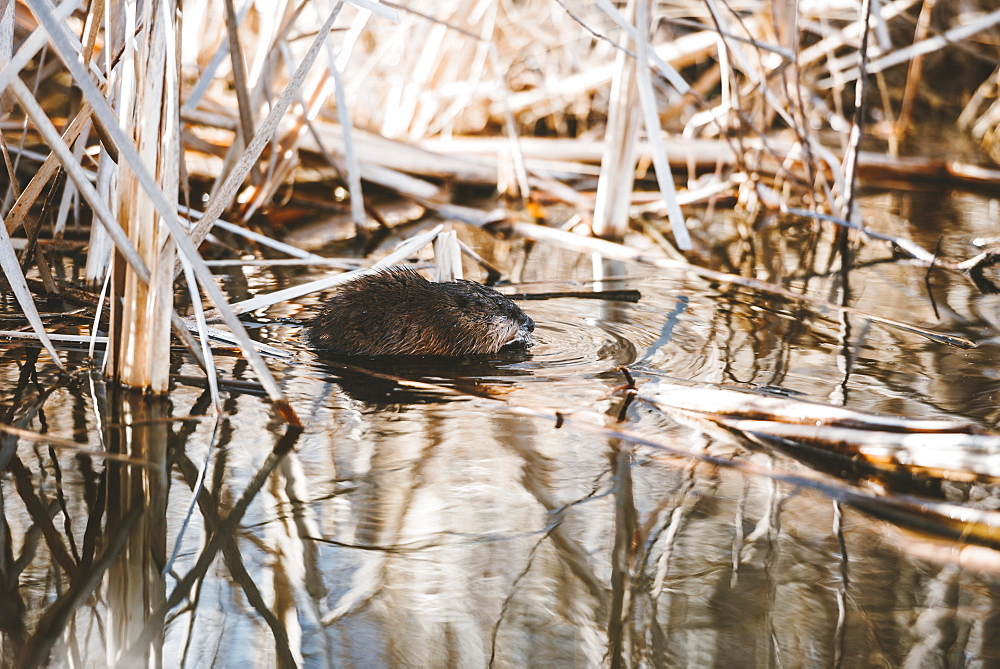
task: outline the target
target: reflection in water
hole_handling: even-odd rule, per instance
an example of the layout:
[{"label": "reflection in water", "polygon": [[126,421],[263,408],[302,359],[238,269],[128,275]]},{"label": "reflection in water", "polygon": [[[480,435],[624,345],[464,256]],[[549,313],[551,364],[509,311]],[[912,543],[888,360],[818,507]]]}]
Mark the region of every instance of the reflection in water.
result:
[{"label": "reflection in water", "polygon": [[678,297],[677,304],[673,310],[666,317],[659,338],[648,347],[639,362],[645,362],[663,347],[669,344],[673,336],[674,329],[677,325],[679,321],[679,316],[686,310],[688,303],[688,299],[683,295]]},{"label": "reflection in water", "polygon": [[[814,666],[931,665],[998,662],[1000,560],[990,548],[913,533],[837,501],[815,487],[781,481],[766,472],[815,473],[799,461],[633,403],[624,408],[619,365],[628,365],[641,384],[658,377],[780,389],[820,402],[841,391],[850,407],[921,418],[960,416],[990,428],[997,416],[993,345],[962,352],[881,327],[856,327],[846,343],[839,324],[798,304],[664,272],[619,282],[643,294],[635,304],[572,299],[525,303],[539,342],[527,352],[452,361],[320,360],[296,344],[297,329],[273,324],[255,331],[272,344],[301,351],[298,364],[272,363],[306,429],[287,432],[266,402],[232,382],[219,420],[210,417],[207,392],[179,383],[165,402],[107,392],[99,379],[61,377],[42,352],[12,346],[0,355],[2,423],[28,432],[4,433],[0,442],[0,631],[4,664],[99,665],[120,661],[181,666],[301,665],[308,666]],[[912,265],[884,263],[859,269],[859,307],[901,319],[935,324]],[[815,294],[828,294],[828,277],[801,269],[799,248],[768,240],[775,257],[733,256],[732,265]],[[959,277],[941,277],[936,285],[949,329],[981,340],[997,336],[981,301]],[[997,508],[995,481],[942,485],[945,499],[987,511]],[[69,443],[140,457],[142,465],[69,450]],[[225,378],[250,385],[244,362],[222,359]],[[513,414],[506,408],[559,409],[553,421]],[[172,370],[179,381],[201,373],[179,354]],[[607,424],[659,445],[600,432]],[[555,271],[536,251],[535,279]],[[719,467],[713,457],[745,464],[746,468]]]},{"label": "reflection in water", "polygon": [[108,480],[105,531],[109,537],[124,536],[122,551],[110,564],[105,578],[108,607],[108,636],[107,659],[110,666],[128,658],[129,663],[160,664],[163,630],[158,624],[148,646],[130,648],[131,643],[140,636],[151,614],[165,604],[165,585],[162,572],[166,562],[165,547],[167,538],[166,511],[168,491],[166,461],[168,446],[168,421],[171,416],[168,397],[145,397],[138,393],[116,392],[109,403],[110,441],[108,450],[149,461],[145,467],[112,467],[107,470]]},{"label": "reflection in water", "polygon": [[517,369],[516,364],[530,359],[531,355],[526,349],[502,350],[491,356],[467,356],[459,358],[445,358],[341,356],[328,356],[318,361],[314,368],[327,378],[336,380],[340,388],[352,398],[372,406],[401,404],[439,402],[455,399],[463,399],[468,395],[486,395],[503,392],[504,388],[513,389],[511,377],[529,375],[528,371]]}]

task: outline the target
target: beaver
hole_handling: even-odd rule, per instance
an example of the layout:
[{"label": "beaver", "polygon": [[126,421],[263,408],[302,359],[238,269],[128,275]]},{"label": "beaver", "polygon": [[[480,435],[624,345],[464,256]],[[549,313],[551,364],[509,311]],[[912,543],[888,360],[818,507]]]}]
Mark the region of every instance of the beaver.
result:
[{"label": "beaver", "polygon": [[309,344],[327,354],[382,356],[453,356],[497,353],[504,346],[530,346],[535,323],[515,303],[493,289],[468,280],[440,283],[430,282],[412,269],[393,268],[363,276],[343,285],[326,303],[308,327],[306,337]]}]

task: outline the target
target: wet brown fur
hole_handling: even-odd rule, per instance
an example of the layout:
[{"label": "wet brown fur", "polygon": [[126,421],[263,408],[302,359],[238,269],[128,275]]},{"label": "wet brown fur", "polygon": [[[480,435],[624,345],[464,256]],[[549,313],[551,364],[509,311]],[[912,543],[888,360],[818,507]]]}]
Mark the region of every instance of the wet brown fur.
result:
[{"label": "wet brown fur", "polygon": [[452,356],[495,353],[505,345],[515,343],[530,345],[534,322],[513,302],[491,288],[467,280],[445,283],[431,283],[411,269],[394,268],[356,279],[344,285],[327,302],[307,330],[307,340],[314,347],[333,354],[431,356]]}]

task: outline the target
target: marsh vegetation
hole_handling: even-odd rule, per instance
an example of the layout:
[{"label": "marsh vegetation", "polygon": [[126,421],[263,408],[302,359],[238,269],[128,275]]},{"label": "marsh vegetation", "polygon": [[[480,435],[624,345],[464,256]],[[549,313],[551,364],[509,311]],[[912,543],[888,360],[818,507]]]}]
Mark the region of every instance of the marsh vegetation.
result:
[{"label": "marsh vegetation", "polygon": [[[567,2],[242,2],[0,2],[1,263],[6,287],[0,300],[0,656],[4,665],[622,666],[959,664],[996,661],[1000,588],[1000,388],[996,218],[1000,209],[1000,12],[988,0]],[[325,298],[354,277],[401,264],[439,282],[464,277],[492,285],[517,301],[536,324],[533,348],[449,359],[317,356],[300,335]]]}]

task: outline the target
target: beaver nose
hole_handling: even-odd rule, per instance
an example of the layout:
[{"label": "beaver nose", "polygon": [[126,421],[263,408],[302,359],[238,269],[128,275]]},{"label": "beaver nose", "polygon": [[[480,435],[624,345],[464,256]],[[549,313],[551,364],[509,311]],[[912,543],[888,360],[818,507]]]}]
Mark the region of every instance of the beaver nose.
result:
[{"label": "beaver nose", "polygon": [[523,327],[525,327],[529,332],[533,332],[535,328],[535,324],[533,320],[530,316],[525,315],[526,321]]}]

